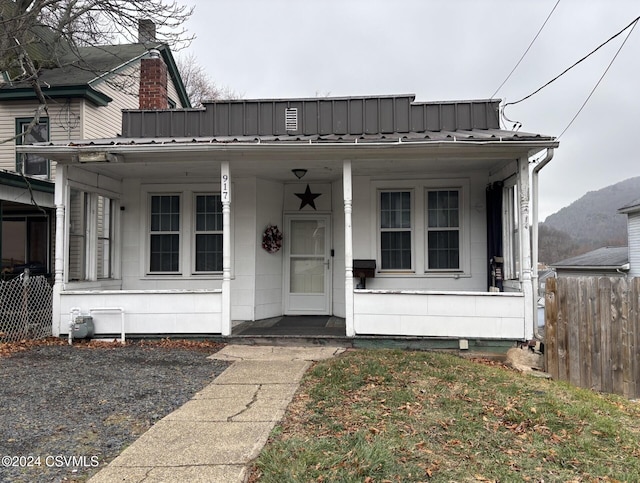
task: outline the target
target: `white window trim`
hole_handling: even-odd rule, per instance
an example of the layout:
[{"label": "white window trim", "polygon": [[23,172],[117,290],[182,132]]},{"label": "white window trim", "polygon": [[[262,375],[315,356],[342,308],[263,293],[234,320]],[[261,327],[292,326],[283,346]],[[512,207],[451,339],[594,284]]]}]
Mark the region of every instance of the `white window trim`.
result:
[{"label": "white window trim", "polygon": [[[470,178],[443,178],[431,179],[425,178],[412,180],[403,179],[393,180],[371,180],[371,206],[376,212],[371,224],[371,235],[372,253],[376,253],[377,272],[375,276],[383,278],[403,277],[416,278],[472,278],[471,267],[471,253]],[[454,270],[429,270],[427,263],[426,227],[427,223],[426,200],[426,191],[443,189],[459,190],[460,196],[460,269]],[[412,191],[412,270],[381,270],[380,221],[380,191]]]},{"label": "white window trim", "polygon": [[[407,188],[394,188],[380,189],[376,190],[376,215],[377,265],[379,273],[398,274],[415,273],[416,262],[415,257],[415,191],[413,187]],[[391,231],[395,232],[402,231],[409,231],[411,234],[411,267],[408,269],[382,269],[382,249],[381,234],[386,231]],[[381,194],[387,192],[410,192],[410,228],[405,228],[383,229],[381,226]]]},{"label": "white window trim", "polygon": [[[70,217],[65,215],[64,260],[64,276],[65,286],[71,285],[75,288],[105,287],[111,284],[119,284],[121,278],[120,265],[121,250],[120,245],[120,194],[81,183],[70,181],[65,196],[66,211],[70,208],[71,189],[83,192],[87,195],[88,210],[85,226],[85,257],[84,278],[80,280],[69,280]],[[111,240],[112,244],[111,261],[111,278],[97,278],[97,253],[98,249],[97,236],[97,196],[109,198],[112,202],[112,235]]]},{"label": "white window trim", "polygon": [[[183,233],[185,229],[183,220],[185,211],[184,197],[181,192],[170,191],[172,192],[149,192],[147,197],[146,218],[146,246],[145,273],[148,275],[180,275],[184,266],[182,258],[183,250]],[[177,196],[179,200],[179,226],[177,234],[178,238],[178,271],[151,271],[151,238],[153,234],[157,235],[176,234],[174,231],[151,231],[151,198],[154,196]]]},{"label": "white window trim", "polygon": [[[139,238],[145,242],[140,244],[139,249],[140,264],[139,268],[140,278],[144,280],[154,280],[203,279],[222,280],[222,272],[195,272],[195,194],[221,194],[221,187],[219,182],[192,184],[188,183],[174,184],[161,183],[157,184],[142,184],[140,188],[140,223]],[[177,194],[181,195],[180,244],[180,257],[179,266],[180,272],[150,272],[150,195],[168,195]],[[230,228],[231,234],[231,259],[234,260],[234,211],[232,203]],[[234,265],[232,262],[231,277],[234,278]]]},{"label": "white window trim", "polygon": [[[465,262],[470,258],[469,250],[464,249],[471,244],[469,244],[466,238],[469,230],[466,227],[466,220],[469,216],[468,211],[465,207],[465,191],[462,186],[445,186],[439,187],[429,186],[425,186],[424,191],[424,214],[425,226],[424,249],[424,257],[425,262],[424,269],[425,273],[468,273],[469,269]],[[459,235],[458,262],[458,268],[433,269],[429,269],[428,250],[429,252],[428,239],[428,233],[431,231],[457,231]],[[429,227],[428,220],[428,193],[438,191],[456,191],[458,194],[458,227]]]},{"label": "white window trim", "polygon": [[197,234],[207,235],[205,234],[219,234],[224,238],[223,228],[217,231],[211,230],[207,230],[197,231],[197,205],[196,200],[197,196],[216,195],[220,196],[220,200],[222,201],[222,195],[220,191],[194,191],[192,194],[193,207],[192,211],[192,220],[193,234],[191,242],[193,247],[191,247],[193,255],[191,258],[191,267],[192,275],[196,276],[207,275],[221,275],[223,270],[217,271],[196,271],[196,260],[197,256],[196,247]]}]

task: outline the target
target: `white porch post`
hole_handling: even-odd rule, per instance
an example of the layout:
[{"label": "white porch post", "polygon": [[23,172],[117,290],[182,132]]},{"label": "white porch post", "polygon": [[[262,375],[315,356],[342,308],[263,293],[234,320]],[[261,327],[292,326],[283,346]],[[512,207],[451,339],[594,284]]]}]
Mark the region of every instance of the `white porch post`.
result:
[{"label": "white porch post", "polygon": [[525,310],[524,339],[531,339],[533,336],[533,309],[535,304],[531,273],[532,269],[531,263],[530,226],[529,208],[530,202],[530,178],[528,157],[521,157],[518,161],[518,189],[520,201],[519,206],[519,216],[520,228],[519,232],[520,236],[519,242],[520,246],[521,282],[524,296]]},{"label": "white porch post", "polygon": [[343,163],[343,189],[344,207],[345,229],[345,238],[344,242],[345,246],[345,312],[346,336],[351,337],[355,336],[354,315],[354,295],[353,272],[352,213],[352,182],[351,161],[346,159]]},{"label": "white porch post", "polygon": [[62,291],[64,283],[65,249],[65,215],[66,193],[67,167],[63,165],[58,164],[56,170],[54,198],[56,222],[55,227],[54,278],[52,307],[52,335],[58,337],[61,332],[61,310],[60,295]]},{"label": "white porch post", "polygon": [[230,223],[231,201],[231,190],[230,169],[228,160],[221,163],[221,193],[223,224],[223,255],[222,259],[223,271],[222,288],[221,327],[222,336],[230,336],[232,327],[231,318],[231,231]]}]

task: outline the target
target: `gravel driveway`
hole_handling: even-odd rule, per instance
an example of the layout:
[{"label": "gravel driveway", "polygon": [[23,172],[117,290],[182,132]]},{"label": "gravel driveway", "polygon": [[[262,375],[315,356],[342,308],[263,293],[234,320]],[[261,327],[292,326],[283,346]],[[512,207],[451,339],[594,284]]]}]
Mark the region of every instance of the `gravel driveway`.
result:
[{"label": "gravel driveway", "polygon": [[0,359],[0,482],[40,482],[83,481],[103,467],[157,421],[183,404],[227,368],[229,363],[210,360],[206,357],[223,346],[213,346],[207,350],[133,343],[126,346],[90,347],[61,345],[41,346]]}]

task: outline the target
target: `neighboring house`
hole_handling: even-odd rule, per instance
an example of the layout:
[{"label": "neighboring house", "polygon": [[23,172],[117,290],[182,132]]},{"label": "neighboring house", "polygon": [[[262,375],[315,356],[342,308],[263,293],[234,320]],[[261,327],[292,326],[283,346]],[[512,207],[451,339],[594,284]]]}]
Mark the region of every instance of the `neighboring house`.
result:
[{"label": "neighboring house", "polygon": [[640,276],[640,199],[639,199],[619,209],[618,213],[627,215],[628,246],[616,247],[603,247],[584,254],[557,262],[552,265],[558,276],[627,276],[636,277]]},{"label": "neighboring house", "polygon": [[[0,145],[0,211],[2,222],[2,236],[1,253],[3,272],[18,272],[27,264],[36,272],[51,273],[54,219],[53,182],[56,166],[45,157],[34,155],[16,155],[16,145],[27,144],[34,142],[115,137],[121,134],[122,109],[148,108],[191,107],[171,53],[167,46],[143,37],[144,43],[80,48],[66,51],[58,57],[58,66],[41,70],[38,80],[48,104],[48,110],[32,125],[39,104],[33,88],[25,82],[11,82],[9,74],[0,72],[0,140],[7,140],[26,132],[24,136]],[[166,91],[157,96],[148,89]],[[155,35],[152,29],[144,34]]]},{"label": "neighboring house", "polygon": [[[554,137],[501,130],[498,119],[499,100],[416,103],[413,95],[395,96],[231,101],[208,103],[200,110],[124,111],[122,138],[89,141],[51,142],[18,150],[58,161],[56,196],[57,227],[53,334],[65,335],[75,314],[92,314],[97,335],[120,334],[122,319],[128,334],[231,334],[232,322],[263,319],[288,314],[329,314],[346,318],[346,336],[368,335],[521,340],[532,338],[536,310],[536,289],[533,282],[529,214],[538,201],[530,198],[530,156],[559,146]],[[357,288],[359,276],[369,270],[365,288]]]},{"label": "neighboring house", "polygon": [[629,269],[629,264],[628,247],[624,246],[622,247],[603,247],[584,254],[573,257],[551,264],[559,277],[566,276],[626,276]]},{"label": "neighboring house", "polygon": [[638,199],[628,205],[618,210],[618,213],[625,214],[627,215],[628,249],[629,276],[636,277],[640,277],[640,199]]}]

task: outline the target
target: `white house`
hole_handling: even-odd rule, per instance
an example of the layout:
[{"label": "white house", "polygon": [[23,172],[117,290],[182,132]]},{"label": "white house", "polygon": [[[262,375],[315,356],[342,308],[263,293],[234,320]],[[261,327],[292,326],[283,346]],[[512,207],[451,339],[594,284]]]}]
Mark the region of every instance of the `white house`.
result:
[{"label": "white house", "polygon": [[[57,226],[53,333],[64,336],[75,314],[92,314],[97,334],[119,334],[123,323],[127,334],[174,334],[231,335],[232,323],[291,314],[330,314],[346,319],[346,336],[370,335],[523,340],[533,337],[536,274],[532,267],[530,217],[537,213],[535,175],[529,168],[531,156],[548,151],[545,164],[558,144],[554,137],[501,130],[498,119],[499,100],[416,103],[413,95],[366,97],[226,101],[209,103],[201,110],[124,111],[122,137],[90,141],[52,142],[18,148],[57,161],[55,200]],[[263,248],[263,234],[275,225],[282,234],[282,247],[275,241]],[[354,274],[355,267],[376,265],[362,289]]]}]

